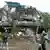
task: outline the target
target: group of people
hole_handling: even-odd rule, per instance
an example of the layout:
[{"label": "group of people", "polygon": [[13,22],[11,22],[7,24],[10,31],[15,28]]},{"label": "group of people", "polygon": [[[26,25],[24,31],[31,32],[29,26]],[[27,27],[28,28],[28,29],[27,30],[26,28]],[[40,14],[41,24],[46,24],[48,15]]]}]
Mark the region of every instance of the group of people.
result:
[{"label": "group of people", "polygon": [[46,50],[46,45],[45,41],[49,39],[44,36],[48,35],[45,33],[47,32],[46,29],[45,30],[42,26],[41,28],[39,27],[36,35],[37,39],[37,40],[39,43],[38,42],[39,46],[38,50],[42,50],[40,49],[45,50]]}]

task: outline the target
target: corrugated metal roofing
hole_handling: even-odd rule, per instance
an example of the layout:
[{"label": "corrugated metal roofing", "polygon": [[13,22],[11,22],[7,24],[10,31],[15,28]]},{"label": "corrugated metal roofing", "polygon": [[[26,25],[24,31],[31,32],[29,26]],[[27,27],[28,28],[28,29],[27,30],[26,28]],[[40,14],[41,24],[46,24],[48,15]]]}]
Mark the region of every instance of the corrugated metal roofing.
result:
[{"label": "corrugated metal roofing", "polygon": [[15,2],[5,2],[7,3],[9,7],[13,7],[24,8],[24,5],[19,4],[21,3]]}]

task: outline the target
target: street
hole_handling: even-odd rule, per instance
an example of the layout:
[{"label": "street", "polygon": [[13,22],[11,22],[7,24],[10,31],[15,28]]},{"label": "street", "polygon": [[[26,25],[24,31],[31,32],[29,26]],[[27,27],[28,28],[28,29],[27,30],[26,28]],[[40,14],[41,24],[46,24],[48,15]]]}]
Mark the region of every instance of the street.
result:
[{"label": "street", "polygon": [[[8,49],[7,50],[37,50],[38,46],[39,45],[35,45],[35,44],[31,42],[26,39],[19,39],[21,40],[17,39],[19,40],[15,39],[11,39],[7,42],[9,42]],[[50,50],[50,44],[48,44],[48,50]],[[0,50],[6,50],[6,47],[4,49],[0,47]]]},{"label": "street", "polygon": [[10,46],[9,50],[33,50],[33,48],[36,48],[32,45],[34,44],[25,39],[24,41],[24,39],[18,40],[14,40],[16,39],[9,41],[9,48]]}]

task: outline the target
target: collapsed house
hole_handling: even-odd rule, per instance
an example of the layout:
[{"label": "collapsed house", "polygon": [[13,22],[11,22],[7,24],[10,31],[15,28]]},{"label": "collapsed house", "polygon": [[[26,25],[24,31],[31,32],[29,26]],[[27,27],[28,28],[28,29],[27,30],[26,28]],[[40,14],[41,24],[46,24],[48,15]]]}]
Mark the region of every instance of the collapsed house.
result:
[{"label": "collapsed house", "polygon": [[[31,6],[30,7],[25,8],[26,7],[25,5],[21,5],[20,3],[16,3],[16,2],[7,2],[9,9],[7,16],[9,20],[8,20],[8,24],[6,23],[7,25],[6,26],[8,26],[10,22],[10,25],[12,25],[10,26],[11,28],[13,28],[14,33],[16,29],[18,31],[18,30],[20,31],[20,29],[15,28],[18,27],[18,28],[26,28],[27,29],[28,28],[34,29],[36,31],[36,29],[39,25],[40,27],[43,26],[44,27],[43,18],[39,14],[39,13],[37,9]],[[3,23],[4,26],[4,23]],[[12,27],[11,26],[12,26]]]}]

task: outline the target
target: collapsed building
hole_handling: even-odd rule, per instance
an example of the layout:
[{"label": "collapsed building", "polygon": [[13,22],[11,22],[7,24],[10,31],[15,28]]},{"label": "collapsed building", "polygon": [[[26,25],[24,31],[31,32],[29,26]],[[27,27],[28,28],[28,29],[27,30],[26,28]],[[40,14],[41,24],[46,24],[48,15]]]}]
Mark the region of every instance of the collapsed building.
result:
[{"label": "collapsed building", "polygon": [[[3,24],[5,23],[1,24],[7,27],[10,23],[10,27],[13,28],[14,33],[16,29],[18,32],[19,29],[18,28],[27,28],[25,29],[30,28],[36,31],[36,29],[38,26],[42,27],[43,26],[44,27],[43,19],[39,14],[38,10],[34,7],[30,6],[31,7],[24,8],[27,6],[23,5],[19,4],[21,3],[11,2],[7,2],[9,9],[7,16],[8,20],[9,19],[7,24],[6,22],[6,25]],[[17,27],[17,30],[16,28]]]}]

